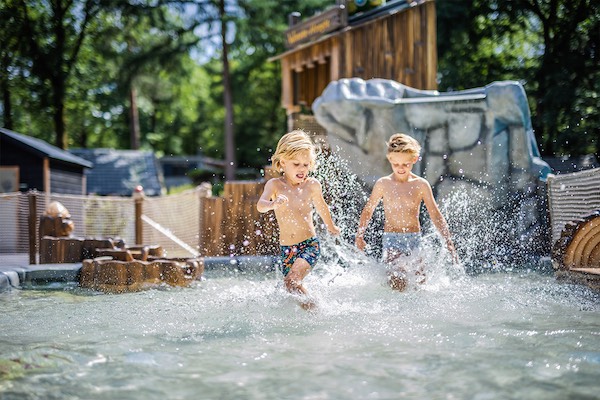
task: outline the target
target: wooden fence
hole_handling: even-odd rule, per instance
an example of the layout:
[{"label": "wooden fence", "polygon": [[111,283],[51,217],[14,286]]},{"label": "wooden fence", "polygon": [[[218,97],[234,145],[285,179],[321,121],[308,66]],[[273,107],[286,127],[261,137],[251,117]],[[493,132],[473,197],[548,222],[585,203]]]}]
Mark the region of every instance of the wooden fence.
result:
[{"label": "wooden fence", "polygon": [[262,192],[265,182],[243,182],[237,181],[225,183],[223,197],[207,197],[202,199],[202,205],[200,253],[207,256],[230,255],[265,255],[278,254],[278,232],[273,211],[263,214],[257,211],[256,204]]},{"label": "wooden fence", "polygon": [[194,255],[204,256],[271,255],[278,253],[278,232],[273,211],[263,214],[257,212],[256,205],[265,183],[260,181],[226,182],[223,197],[207,197],[206,191],[192,191],[168,196],[135,198],[46,194],[39,192],[0,194],[2,236],[3,240],[0,252],[4,254],[29,253],[31,265],[37,263],[40,246],[39,229],[40,219],[51,200],[60,202],[68,209],[75,226],[72,236],[83,238],[119,238],[129,245],[142,244],[159,245],[165,249],[167,255],[178,257]]}]

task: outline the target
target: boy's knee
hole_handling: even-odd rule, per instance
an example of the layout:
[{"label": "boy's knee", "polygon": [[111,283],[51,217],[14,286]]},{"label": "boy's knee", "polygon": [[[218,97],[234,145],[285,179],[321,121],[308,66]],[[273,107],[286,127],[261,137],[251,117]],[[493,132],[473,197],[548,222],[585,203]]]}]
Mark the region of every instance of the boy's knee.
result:
[{"label": "boy's knee", "polygon": [[286,287],[288,290],[295,289],[298,287],[300,282],[295,275],[294,275],[290,272],[284,279],[284,283]]},{"label": "boy's knee", "polygon": [[301,258],[297,258],[291,268],[290,274],[294,273],[294,274],[298,275],[302,278],[309,272],[311,267],[310,265],[305,259]]},{"label": "boy's knee", "polygon": [[407,282],[406,277],[400,274],[390,274],[388,278],[388,281],[392,289],[400,291],[404,291],[405,290],[407,286]]}]

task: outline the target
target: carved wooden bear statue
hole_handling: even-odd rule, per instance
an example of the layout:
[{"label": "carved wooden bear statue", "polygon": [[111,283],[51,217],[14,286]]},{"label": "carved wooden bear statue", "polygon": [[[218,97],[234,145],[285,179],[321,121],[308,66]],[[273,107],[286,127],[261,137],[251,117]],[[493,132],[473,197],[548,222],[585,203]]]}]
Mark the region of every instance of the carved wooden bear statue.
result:
[{"label": "carved wooden bear statue", "polygon": [[54,201],[48,205],[45,212],[40,218],[40,224],[39,231],[40,237],[48,236],[57,237],[70,237],[74,229],[74,225],[69,212],[60,202]]}]

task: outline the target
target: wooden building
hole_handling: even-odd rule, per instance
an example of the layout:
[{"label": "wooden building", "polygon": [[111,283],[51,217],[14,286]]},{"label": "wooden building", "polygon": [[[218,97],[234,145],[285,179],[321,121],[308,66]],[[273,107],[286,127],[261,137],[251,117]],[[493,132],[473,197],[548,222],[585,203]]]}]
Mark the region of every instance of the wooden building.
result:
[{"label": "wooden building", "polygon": [[313,102],[322,92],[329,82],[345,78],[357,77],[365,79],[378,78],[390,79],[418,89],[437,89],[437,58],[435,1],[431,0],[390,0],[368,11],[348,16],[349,0],[338,0],[336,5],[300,23],[299,15],[291,15],[289,20],[290,26],[286,33],[286,44],[289,50],[271,59],[281,61],[282,77],[282,105],[286,110],[292,128],[295,114],[309,111]]},{"label": "wooden building", "polygon": [[93,164],[66,151],[53,146],[42,140],[14,132],[4,128],[0,128],[0,192],[7,192],[26,191],[35,189],[39,191],[66,194],[85,194],[86,190],[85,169],[92,168]]}]

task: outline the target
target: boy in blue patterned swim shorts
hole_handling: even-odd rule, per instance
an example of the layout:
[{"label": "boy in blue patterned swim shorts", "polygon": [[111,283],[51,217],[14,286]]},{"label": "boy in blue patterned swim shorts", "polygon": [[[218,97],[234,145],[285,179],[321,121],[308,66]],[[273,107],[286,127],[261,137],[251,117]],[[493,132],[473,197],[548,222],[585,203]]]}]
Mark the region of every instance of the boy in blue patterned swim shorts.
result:
[{"label": "boy in blue patterned swim shorts", "polygon": [[[337,235],[341,232],[333,222],[330,211],[323,197],[321,185],[317,179],[308,176],[309,172],[315,168],[316,150],[314,145],[306,133],[300,130],[296,130],[286,134],[280,139],[275,152],[271,158],[274,169],[282,173],[281,177],[270,179],[265,185],[264,190],[257,204],[258,211],[262,213],[273,210],[277,219],[281,249],[281,269],[284,276],[284,283],[289,292],[307,296],[307,292],[301,282],[317,261],[320,253],[320,248],[313,222],[313,211],[317,212],[330,232]],[[314,303],[307,299],[300,304],[305,308],[314,308]]]},{"label": "boy in blue patterned swim shorts", "polygon": [[[356,240],[356,245],[359,249],[364,251],[366,244],[364,234],[375,209],[379,202],[383,202],[385,220],[383,238],[383,261],[393,266],[389,276],[389,282],[392,288],[402,291],[407,287],[407,262],[419,262],[405,257],[417,252],[420,245],[421,231],[419,219],[420,205],[424,203],[433,223],[446,241],[446,245],[452,257],[453,262],[457,263],[458,259],[446,221],[435,201],[431,187],[428,181],[412,173],[412,168],[419,158],[421,147],[415,139],[405,134],[393,134],[387,144],[387,158],[393,171],[390,175],[380,178],[375,184],[372,192],[361,214]],[[424,272],[420,264],[411,271],[424,283]]]}]

